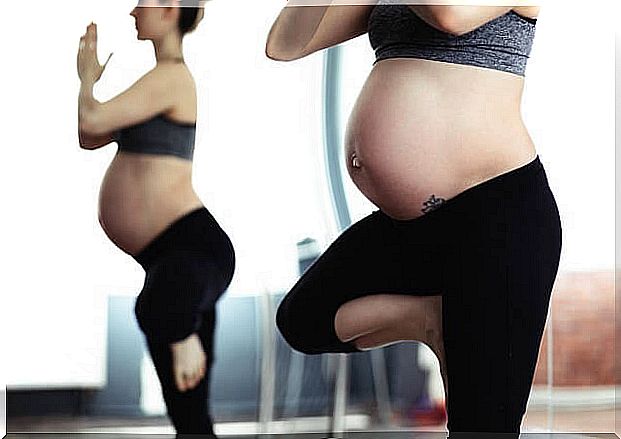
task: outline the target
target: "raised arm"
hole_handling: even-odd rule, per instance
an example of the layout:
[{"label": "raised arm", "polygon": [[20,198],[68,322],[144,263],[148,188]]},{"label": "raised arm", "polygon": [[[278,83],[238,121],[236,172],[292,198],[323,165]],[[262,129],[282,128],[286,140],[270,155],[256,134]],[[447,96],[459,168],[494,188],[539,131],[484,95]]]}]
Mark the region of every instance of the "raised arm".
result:
[{"label": "raised arm", "polygon": [[272,59],[282,61],[289,61],[301,58],[320,50],[336,45],[366,33],[368,17],[374,5],[341,5],[319,6],[295,6],[295,0],[290,0],[289,4],[283,9],[269,31],[265,50],[266,56]]},{"label": "raised arm", "polygon": [[514,8],[511,6],[473,6],[469,5],[465,6],[457,5],[410,5],[409,7],[423,20],[432,26],[444,32],[457,36],[465,34],[500,16],[505,14]]},{"label": "raised arm", "polygon": [[178,65],[168,64],[156,67],[137,80],[131,87],[109,101],[99,103],[93,96],[93,83],[83,82],[80,91],[78,107],[79,125],[85,133],[93,135],[103,135],[117,130],[121,128],[139,123],[159,114],[170,110],[176,102],[178,94],[178,77],[184,73]]},{"label": "raised arm", "polygon": [[159,65],[144,75],[125,91],[107,102],[98,102],[93,95],[93,87],[103,71],[103,67],[98,64],[96,53],[96,27],[92,23],[81,40],[78,55],[78,73],[81,80],[81,85],[78,100],[78,133],[81,147],[87,149],[95,149],[109,143],[114,139],[112,133],[121,128],[139,123],[172,108],[178,99],[180,84],[179,78],[185,76],[184,68],[178,64],[165,64]]}]

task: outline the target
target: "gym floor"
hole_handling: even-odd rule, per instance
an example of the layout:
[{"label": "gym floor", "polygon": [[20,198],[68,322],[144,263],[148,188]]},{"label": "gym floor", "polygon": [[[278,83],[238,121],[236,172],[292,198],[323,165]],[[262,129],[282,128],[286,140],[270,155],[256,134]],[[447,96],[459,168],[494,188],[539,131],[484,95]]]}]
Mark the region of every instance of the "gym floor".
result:
[{"label": "gym floor", "polygon": [[[7,419],[7,439],[58,439],[72,437],[104,439],[127,439],[131,437],[151,437],[165,439],[174,438],[174,433],[166,417],[124,418],[66,417],[25,417]],[[555,411],[550,424],[548,412],[530,410],[523,421],[521,438],[538,439],[560,439],[619,438],[614,434],[615,420],[615,410],[571,410]],[[290,433],[265,435],[256,435],[256,423],[220,423],[215,425],[216,433],[223,439],[276,439],[280,438],[303,439],[322,439],[327,437],[326,433],[293,433],[297,431],[322,431],[317,422],[297,420]],[[355,439],[446,439],[446,429],[444,425],[422,427],[415,429],[394,427],[390,432],[382,431],[377,428],[373,431],[349,431],[337,437]],[[546,433],[550,427],[556,433]],[[279,426],[278,431],[283,431],[283,426]]]}]

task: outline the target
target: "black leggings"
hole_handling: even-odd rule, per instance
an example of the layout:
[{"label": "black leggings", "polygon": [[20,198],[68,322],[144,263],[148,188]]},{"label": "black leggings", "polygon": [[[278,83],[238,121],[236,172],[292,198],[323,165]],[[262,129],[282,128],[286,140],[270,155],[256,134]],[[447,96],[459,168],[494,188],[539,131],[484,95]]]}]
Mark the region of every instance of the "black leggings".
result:
[{"label": "black leggings", "polygon": [[277,326],[287,341],[296,350],[308,354],[360,352],[352,342],[344,343],[338,339],[334,326],[336,311],[348,301],[373,294],[442,295],[444,339],[448,379],[447,415],[449,433],[494,432],[519,433],[533,378],[553,285],[557,272],[561,248],[561,225],[559,213],[542,164],[537,155],[533,161],[471,187],[446,201],[434,210],[410,220],[395,220],[378,210],[349,227],[308,269],[281,302],[277,314]]},{"label": "black leggings", "polygon": [[[215,304],[231,282],[235,265],[235,257],[231,241],[206,208],[202,207],[187,214],[177,220],[147,245],[135,258],[146,271],[144,286],[136,301],[135,312],[140,327],[145,335],[148,348],[158,376],[169,416],[178,434],[206,434],[213,438],[213,428],[209,410],[209,378],[214,359],[214,332],[216,321]],[[194,388],[185,392],[178,391],[174,379],[170,344],[184,339],[194,332],[198,334],[207,358],[205,377]]]}]

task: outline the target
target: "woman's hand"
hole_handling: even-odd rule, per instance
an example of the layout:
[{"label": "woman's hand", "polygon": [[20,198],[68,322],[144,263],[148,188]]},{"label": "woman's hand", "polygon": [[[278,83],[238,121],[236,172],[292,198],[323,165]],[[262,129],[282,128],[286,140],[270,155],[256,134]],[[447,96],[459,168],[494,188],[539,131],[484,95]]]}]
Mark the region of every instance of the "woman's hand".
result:
[{"label": "woman's hand", "polygon": [[91,23],[87,28],[86,32],[80,39],[77,61],[78,74],[81,81],[84,82],[94,83],[99,80],[106,66],[112,55],[112,52],[102,67],[97,58],[97,24]]}]

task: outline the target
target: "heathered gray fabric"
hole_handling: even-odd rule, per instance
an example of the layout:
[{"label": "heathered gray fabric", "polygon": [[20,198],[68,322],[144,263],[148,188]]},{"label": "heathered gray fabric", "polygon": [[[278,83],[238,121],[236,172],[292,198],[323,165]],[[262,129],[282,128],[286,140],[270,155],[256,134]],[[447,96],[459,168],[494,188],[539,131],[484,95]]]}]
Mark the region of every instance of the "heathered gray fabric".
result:
[{"label": "heathered gray fabric", "polygon": [[513,11],[498,17],[465,34],[457,36],[443,32],[426,23],[407,5],[399,4],[381,4],[387,2],[380,0],[371,13],[368,23],[368,32],[370,43],[376,54],[376,60],[374,64],[383,59],[401,57],[419,58],[452,63],[469,65],[499,70],[523,76],[534,38],[536,20],[521,16]]},{"label": "heathered gray fabric", "polygon": [[157,116],[141,123],[123,129],[116,132],[114,137],[118,144],[120,151],[150,154],[159,154],[172,155],[192,161],[194,148],[196,125],[177,122],[169,119],[162,115]]}]

